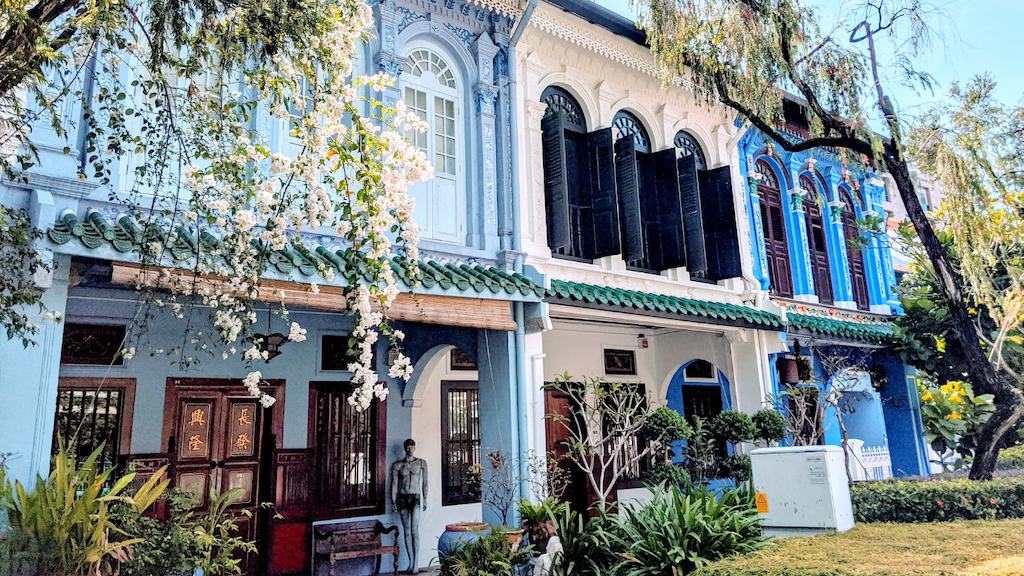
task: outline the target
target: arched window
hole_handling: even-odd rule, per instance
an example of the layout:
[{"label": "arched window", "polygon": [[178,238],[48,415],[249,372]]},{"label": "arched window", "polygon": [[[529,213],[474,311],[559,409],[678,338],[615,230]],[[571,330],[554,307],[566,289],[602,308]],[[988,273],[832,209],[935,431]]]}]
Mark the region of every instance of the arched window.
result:
[{"label": "arched window", "polygon": [[822,209],[824,197],[818,193],[818,189],[811,177],[805,174],[800,177],[800,186],[806,193],[803,205],[808,240],[809,254],[815,289],[820,303],[831,305],[834,301],[826,238],[826,231]]},{"label": "arched window", "polygon": [[637,150],[647,152],[651,151],[651,142],[647,132],[639,118],[629,111],[623,110],[619,110],[613,118],[612,127],[618,130],[618,140],[627,136],[632,136],[635,141]]},{"label": "arched window", "polygon": [[587,132],[583,109],[574,97],[562,87],[550,86],[542,92],[542,100],[547,106],[541,125],[543,150],[547,240],[553,256],[588,261],[620,252],[618,206],[616,192],[614,147],[610,128]]},{"label": "arched window", "polygon": [[793,286],[782,198],[782,194],[777,176],[769,164],[763,160],[756,162],[756,169],[762,176],[758,188],[770,286],[770,290],[773,294],[784,297],[793,297]]},{"label": "arched window", "polygon": [[870,306],[864,261],[861,247],[857,244],[860,233],[856,220],[855,205],[848,190],[844,188],[841,192],[840,198],[844,205],[841,216],[847,252],[853,297],[858,309],[869,310]]},{"label": "arched window", "polygon": [[675,135],[674,142],[674,147],[682,151],[682,156],[693,156],[697,170],[707,170],[707,164],[705,155],[698,141],[688,132],[681,130]]},{"label": "arched window", "polygon": [[442,56],[428,48],[416,48],[407,56],[406,71],[401,77],[403,97],[407,107],[428,123],[427,132],[408,134],[412,144],[425,151],[435,170],[434,179],[413,185],[409,191],[416,199],[414,219],[423,230],[421,234],[423,238],[450,242],[465,243],[465,204],[463,186],[463,130],[460,105],[461,101],[460,90],[455,73]]},{"label": "arched window", "polygon": [[586,123],[582,108],[576,100],[569,92],[562,88],[555,86],[549,86],[543,91],[541,101],[548,106],[545,110],[544,118],[560,113],[562,113],[567,123],[580,129],[585,131]]}]

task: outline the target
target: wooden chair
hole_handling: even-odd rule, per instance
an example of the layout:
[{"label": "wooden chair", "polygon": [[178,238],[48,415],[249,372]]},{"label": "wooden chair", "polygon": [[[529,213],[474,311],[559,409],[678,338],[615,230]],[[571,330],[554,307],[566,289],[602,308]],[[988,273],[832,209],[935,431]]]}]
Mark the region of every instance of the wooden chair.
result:
[{"label": "wooden chair", "polygon": [[[317,556],[328,557],[332,567],[337,561],[365,557],[376,557],[375,573],[379,573],[381,564],[381,554],[392,554],[394,558],[394,573],[398,572],[399,555],[398,526],[385,527],[380,521],[371,520],[369,521],[339,523],[317,526],[315,530]],[[389,546],[382,544],[382,535],[394,533],[394,544]]]}]

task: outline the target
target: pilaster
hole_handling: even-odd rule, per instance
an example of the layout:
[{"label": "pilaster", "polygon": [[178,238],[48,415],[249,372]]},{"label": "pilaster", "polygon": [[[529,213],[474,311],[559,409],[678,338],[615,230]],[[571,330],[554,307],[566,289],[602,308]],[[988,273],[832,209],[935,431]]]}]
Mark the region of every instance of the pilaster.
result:
[{"label": "pilaster", "polygon": [[[497,235],[497,148],[496,119],[495,115],[499,89],[494,83],[493,62],[499,49],[487,33],[482,33],[472,46],[476,61],[478,82],[473,85],[475,106],[475,112],[481,128],[479,155],[482,167],[479,184],[482,191],[483,204],[482,208],[483,230],[482,239]],[[499,246],[481,246],[486,249],[497,249]]]},{"label": "pilaster", "polygon": [[[18,453],[18,457],[8,460],[7,465],[9,472],[8,480],[17,480],[27,485],[35,480],[36,475],[48,476],[49,471],[63,331],[63,324],[50,320],[43,320],[39,310],[29,310],[29,321],[39,326],[39,331],[34,338],[36,346],[24,347],[20,340],[11,340],[0,337],[0,398],[0,421],[8,423],[30,422],[30,425],[0,427],[0,446]],[[61,255],[55,258],[52,285],[43,293],[42,302],[48,312],[63,317],[66,310],[70,257]]]},{"label": "pilaster", "polygon": [[768,290],[770,281],[767,271],[767,254],[763,230],[763,223],[760,205],[760,198],[758,190],[758,186],[763,176],[755,170],[752,157],[747,158],[747,182],[749,201],[753,223],[751,234],[753,248],[756,252],[756,264],[753,268],[753,272],[759,281],[763,290]]}]

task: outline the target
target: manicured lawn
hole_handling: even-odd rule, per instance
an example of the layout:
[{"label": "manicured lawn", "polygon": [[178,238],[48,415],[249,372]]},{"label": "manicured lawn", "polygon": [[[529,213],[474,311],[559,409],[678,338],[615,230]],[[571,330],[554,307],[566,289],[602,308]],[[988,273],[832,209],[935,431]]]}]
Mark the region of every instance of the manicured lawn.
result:
[{"label": "manicured lawn", "polygon": [[860,524],[846,534],[781,540],[760,552],[720,561],[695,572],[691,576],[879,576],[902,575],[927,576],[1024,576],[1024,519],[992,521],[960,521],[944,523],[902,524]]}]

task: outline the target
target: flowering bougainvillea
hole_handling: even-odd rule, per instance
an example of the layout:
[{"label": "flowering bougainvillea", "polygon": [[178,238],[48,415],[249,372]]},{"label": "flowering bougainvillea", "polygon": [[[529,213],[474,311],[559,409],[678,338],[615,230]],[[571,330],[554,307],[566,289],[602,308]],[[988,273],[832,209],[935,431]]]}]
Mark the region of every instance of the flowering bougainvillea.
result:
[{"label": "flowering bougainvillea", "polygon": [[[360,408],[385,397],[387,389],[372,366],[374,344],[383,336],[397,349],[404,335],[390,326],[386,312],[399,293],[398,280],[416,284],[419,228],[412,220],[414,201],[407,193],[411,183],[428,179],[434,174],[424,152],[408,143],[406,133],[425,130],[425,122],[399,102],[387,106],[377,98],[396,81],[386,74],[358,75],[359,49],[373,25],[371,8],[360,0],[300,1],[295,2],[243,3],[224,10],[206,7],[186,24],[155,9],[140,17],[129,3],[128,16],[104,36],[82,40],[73,47],[78,64],[95,54],[101,87],[87,104],[88,159],[94,177],[111,186],[113,198],[127,205],[141,229],[137,250],[145,269],[153,271],[140,283],[151,290],[151,302],[187,324],[184,345],[155,353],[168,353],[184,365],[197,361],[199,351],[223,360],[239,354],[249,364],[270,358],[264,335],[255,332],[257,302],[266,302],[288,327],[287,341],[303,342],[307,331],[288,316],[285,292],[266,288],[265,277],[277,253],[312,253],[311,234],[334,234],[342,249],[317,270],[323,283],[346,287],[346,309],[354,315],[352,372],[355,390],[349,401]],[[261,390],[262,373],[251,368],[243,383],[267,407],[275,400]],[[409,379],[412,369],[411,361],[399,352],[388,376]],[[129,358],[136,348],[126,341],[123,356]],[[306,288],[317,294],[317,283]]]}]

